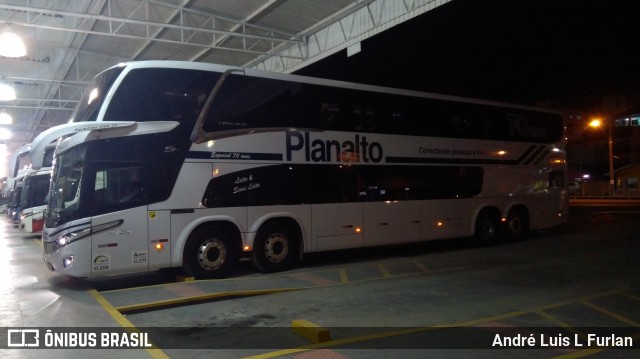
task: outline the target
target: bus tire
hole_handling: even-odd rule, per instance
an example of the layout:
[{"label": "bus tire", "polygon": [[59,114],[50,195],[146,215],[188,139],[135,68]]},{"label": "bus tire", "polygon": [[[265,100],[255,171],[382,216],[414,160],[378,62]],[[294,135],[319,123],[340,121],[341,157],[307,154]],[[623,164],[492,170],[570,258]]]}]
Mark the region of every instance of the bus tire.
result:
[{"label": "bus tire", "polygon": [[501,235],[499,214],[489,210],[483,210],[476,219],[474,236],[477,242],[481,245],[493,245],[498,243]]},{"label": "bus tire", "polygon": [[529,218],[526,209],[522,208],[515,208],[510,210],[507,216],[505,223],[504,233],[507,240],[519,240],[524,238],[527,236],[529,229]]},{"label": "bus tire", "polygon": [[299,240],[298,232],[289,224],[284,221],[271,221],[262,226],[257,233],[254,242],[251,258],[253,264],[259,271],[267,273],[283,271],[292,267],[296,263],[298,256]]},{"label": "bus tire", "polygon": [[208,226],[196,229],[190,236],[186,242],[183,254],[183,268],[187,274],[197,278],[208,279],[223,278],[232,274],[235,270],[236,265],[239,259],[239,251],[233,237],[225,229],[215,226]]}]

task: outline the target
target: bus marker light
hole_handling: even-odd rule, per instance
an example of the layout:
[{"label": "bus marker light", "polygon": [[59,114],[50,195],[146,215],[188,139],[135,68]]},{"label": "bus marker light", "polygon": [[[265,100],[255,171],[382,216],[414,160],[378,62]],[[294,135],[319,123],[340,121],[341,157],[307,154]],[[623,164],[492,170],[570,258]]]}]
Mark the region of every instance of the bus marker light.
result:
[{"label": "bus marker light", "polygon": [[164,244],[162,243],[156,243],[155,245],[155,249],[158,251],[160,251],[164,249]]},{"label": "bus marker light", "polygon": [[247,245],[246,245],[243,247],[243,251],[247,252],[250,251],[251,251],[251,246]]},{"label": "bus marker light", "polygon": [[439,227],[441,227],[445,224],[441,221],[437,221],[439,222],[436,222],[436,226]]},{"label": "bus marker light", "polygon": [[62,265],[63,269],[69,267],[73,262],[75,258],[74,256],[71,256],[63,258]]},{"label": "bus marker light", "polygon": [[355,230],[356,233],[361,233],[362,231],[363,230],[359,227],[356,227]]}]

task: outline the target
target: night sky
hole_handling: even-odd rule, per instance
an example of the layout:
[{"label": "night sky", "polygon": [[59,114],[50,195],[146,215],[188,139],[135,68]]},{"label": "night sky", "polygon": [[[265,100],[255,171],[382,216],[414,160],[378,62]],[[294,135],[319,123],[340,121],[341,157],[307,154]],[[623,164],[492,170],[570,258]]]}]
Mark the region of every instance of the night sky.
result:
[{"label": "night sky", "polygon": [[348,58],[345,50],[301,70],[299,74],[381,85],[535,105],[542,101],[551,101],[560,106],[590,111],[600,106],[602,96],[614,94],[629,96],[640,92],[640,1],[636,0],[455,0],[362,42],[362,52]]}]

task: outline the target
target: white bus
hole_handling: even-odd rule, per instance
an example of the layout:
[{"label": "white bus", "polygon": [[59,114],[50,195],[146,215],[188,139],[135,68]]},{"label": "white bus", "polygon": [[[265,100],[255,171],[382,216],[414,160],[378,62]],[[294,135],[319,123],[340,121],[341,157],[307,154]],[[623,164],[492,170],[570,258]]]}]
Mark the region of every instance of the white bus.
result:
[{"label": "white bus", "polygon": [[2,196],[10,198],[15,187],[17,182],[16,179],[23,176],[26,170],[30,169],[30,165],[29,152],[31,148],[31,144],[26,144],[17,149],[15,153],[13,153],[9,161],[8,168],[9,170],[5,186],[4,185]]},{"label": "white bus", "polygon": [[230,276],[241,257],[248,257],[259,270],[267,272],[285,270],[301,260],[304,253],[470,236],[484,242],[525,236],[528,231],[552,227],[564,222],[568,214],[563,116],[555,112],[524,106],[199,63],[159,61],[125,63],[102,72],[92,83],[67,129],[49,131],[57,136],[68,133],[57,145],[43,236],[44,258],[51,269],[70,276],[87,277],[145,271],[169,267],[183,267],[188,274],[204,279]]},{"label": "white bus", "polygon": [[8,200],[6,216],[12,224],[19,224],[20,203],[21,201],[23,187],[23,183],[25,176],[31,171],[30,169],[18,170],[16,177],[11,178],[11,189],[7,195]]},{"label": "white bus", "polygon": [[51,169],[49,167],[38,170],[32,170],[24,177],[23,184],[23,188],[21,194],[19,220],[19,229],[24,232],[39,235],[44,227],[44,214],[47,203],[47,198],[50,185]]}]

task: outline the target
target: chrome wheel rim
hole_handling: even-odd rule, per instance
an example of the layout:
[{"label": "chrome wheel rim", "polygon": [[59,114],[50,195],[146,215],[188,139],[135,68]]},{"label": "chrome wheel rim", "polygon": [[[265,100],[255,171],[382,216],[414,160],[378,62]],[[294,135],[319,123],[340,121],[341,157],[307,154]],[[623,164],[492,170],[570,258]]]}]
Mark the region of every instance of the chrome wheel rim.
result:
[{"label": "chrome wheel rim", "polygon": [[200,266],[204,269],[208,271],[212,271],[217,269],[221,267],[224,263],[226,259],[227,252],[226,247],[223,242],[216,238],[212,238],[206,240],[201,243],[198,249],[198,261]]}]

